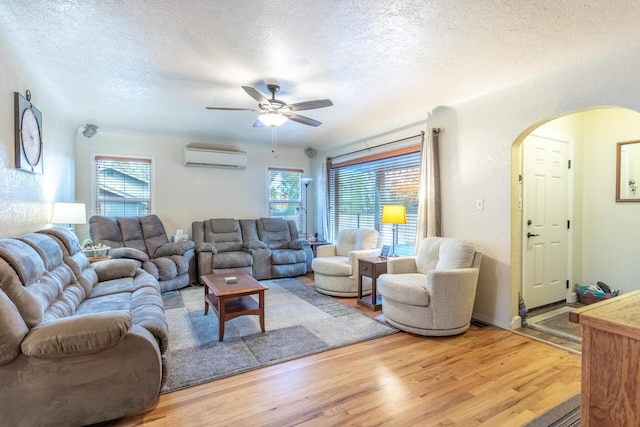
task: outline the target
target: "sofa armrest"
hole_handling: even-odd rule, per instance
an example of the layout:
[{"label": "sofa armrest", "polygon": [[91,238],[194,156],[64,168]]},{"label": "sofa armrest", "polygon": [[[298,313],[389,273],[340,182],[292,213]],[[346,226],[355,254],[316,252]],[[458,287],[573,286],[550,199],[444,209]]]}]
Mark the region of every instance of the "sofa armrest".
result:
[{"label": "sofa armrest", "polygon": [[310,242],[305,239],[299,238],[291,241],[288,245],[289,249],[295,249],[299,250],[303,248],[305,246],[310,246]]},{"label": "sofa armrest", "polygon": [[[378,249],[358,250],[349,252],[349,263],[352,269],[352,274],[356,274],[359,270],[358,260],[361,258],[375,257],[379,255],[381,249],[377,248]],[[319,250],[322,246],[318,248]]]},{"label": "sofa armrest", "polygon": [[217,249],[214,244],[207,242],[203,242],[205,243],[198,243],[195,247],[195,252],[196,254],[200,254],[202,252],[209,252],[215,255],[216,254],[218,253]]},{"label": "sofa armrest", "polygon": [[[429,306],[433,308],[434,326],[451,327],[460,327],[469,323],[472,315],[478,280],[479,268],[466,268],[446,270],[431,270],[426,272],[426,289],[430,296]],[[438,322],[443,322],[441,326]]]},{"label": "sofa armrest", "polygon": [[387,274],[400,274],[417,273],[416,257],[412,256],[408,257],[393,257],[387,258]]},{"label": "sofa armrest", "polygon": [[113,258],[125,258],[130,259],[137,260],[141,262],[145,262],[149,260],[149,256],[144,252],[138,249],[129,247],[123,247],[119,248],[112,248],[108,254]]},{"label": "sofa armrest", "polygon": [[250,240],[252,241],[244,242],[243,245],[243,250],[245,251],[249,251],[257,249],[266,249],[268,248],[267,244],[261,241],[257,240]]},{"label": "sofa armrest", "polygon": [[189,250],[195,248],[195,243],[190,240],[185,240],[187,241],[170,242],[163,245],[158,248],[155,253],[154,257],[157,258],[170,256],[175,255],[183,255]]},{"label": "sofa armrest", "polygon": [[21,347],[22,351],[25,355],[40,358],[58,358],[96,353],[114,347],[128,333],[132,325],[132,318],[129,312],[123,310],[83,315],[75,315],[48,322],[41,323],[32,329],[22,342]]},{"label": "sofa armrest", "polygon": [[453,307],[462,304],[464,300],[470,300],[472,306],[475,295],[479,273],[479,269],[470,267],[466,268],[446,270],[431,270],[426,272],[426,289],[429,293],[432,301],[436,301],[443,306],[449,306]]},{"label": "sofa armrest", "polygon": [[92,264],[91,266],[96,273],[100,282],[101,282],[128,277],[134,277],[138,269],[141,265],[141,261],[130,259],[112,259]]},{"label": "sofa armrest", "polygon": [[329,245],[325,245],[319,246],[316,249],[316,254],[317,254],[316,258],[320,258],[327,257],[337,256],[337,246],[333,244]]}]

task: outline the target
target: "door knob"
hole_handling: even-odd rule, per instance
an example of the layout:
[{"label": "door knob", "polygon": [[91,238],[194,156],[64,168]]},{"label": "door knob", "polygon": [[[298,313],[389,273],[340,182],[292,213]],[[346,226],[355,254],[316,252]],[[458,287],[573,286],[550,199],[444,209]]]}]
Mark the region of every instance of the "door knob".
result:
[{"label": "door knob", "polygon": [[528,232],[527,235],[528,238],[535,237],[539,236],[539,234],[534,234],[530,232]]}]

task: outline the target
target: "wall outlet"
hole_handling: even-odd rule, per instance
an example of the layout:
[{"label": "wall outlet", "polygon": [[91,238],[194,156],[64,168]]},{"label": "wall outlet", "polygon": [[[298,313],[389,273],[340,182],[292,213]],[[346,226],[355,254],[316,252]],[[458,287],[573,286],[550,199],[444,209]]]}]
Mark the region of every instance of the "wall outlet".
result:
[{"label": "wall outlet", "polygon": [[479,199],[477,200],[475,205],[477,210],[483,210],[484,208],[484,201],[483,199]]}]

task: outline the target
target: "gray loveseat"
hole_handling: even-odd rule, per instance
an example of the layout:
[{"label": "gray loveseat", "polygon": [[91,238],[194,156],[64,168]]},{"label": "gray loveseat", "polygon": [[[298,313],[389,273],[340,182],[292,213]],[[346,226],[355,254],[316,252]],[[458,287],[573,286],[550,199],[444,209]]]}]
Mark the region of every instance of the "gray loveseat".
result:
[{"label": "gray loveseat", "polygon": [[277,218],[241,219],[220,218],[193,222],[192,227],[192,237],[195,243],[199,276],[210,274],[240,271],[250,275],[259,280],[301,276],[310,271],[313,255],[310,244],[307,240],[299,238],[295,222]]},{"label": "gray loveseat", "polygon": [[167,377],[164,355],[168,345],[168,332],[161,295],[157,280],[139,267],[140,263],[133,260],[110,260],[91,265],[83,253],[75,234],[61,227],[24,235],[14,239],[0,239],[0,425],[5,426],[78,426],[101,422],[142,411],[154,402]]},{"label": "gray loveseat", "polygon": [[158,281],[162,292],[179,289],[197,281],[196,273],[197,269],[193,241],[170,242],[163,225],[158,216],[152,215],[133,217],[118,217],[94,215],[89,220],[91,238],[94,244],[101,243],[112,248],[109,253],[114,258],[128,258],[140,261],[143,269],[155,277]]}]

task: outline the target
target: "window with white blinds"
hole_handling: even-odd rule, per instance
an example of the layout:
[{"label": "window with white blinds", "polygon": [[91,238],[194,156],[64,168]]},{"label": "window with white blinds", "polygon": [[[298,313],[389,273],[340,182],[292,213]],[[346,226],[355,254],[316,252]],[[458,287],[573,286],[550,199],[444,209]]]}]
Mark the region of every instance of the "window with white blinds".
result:
[{"label": "window with white blinds", "polygon": [[334,242],[338,231],[347,228],[373,228],[379,231],[382,238],[383,244],[391,246],[393,241],[392,224],[381,224],[383,205],[402,205],[406,207],[407,224],[397,226],[397,239],[394,252],[399,255],[414,255],[417,224],[418,196],[420,173],[420,145],[410,148],[342,163],[330,165],[329,194],[328,202],[330,239]]},{"label": "window with white blinds", "polygon": [[95,211],[97,215],[120,216],[140,216],[152,213],[151,186],[151,159],[129,158],[101,156],[95,156],[95,181],[96,185],[95,192]]},{"label": "window with white blinds", "polygon": [[294,220],[300,232],[303,228],[303,222],[304,218],[302,206],[302,186],[301,181],[303,170],[297,169],[273,168],[268,168],[268,192],[269,196],[268,205],[270,217],[282,218],[286,220]]}]

